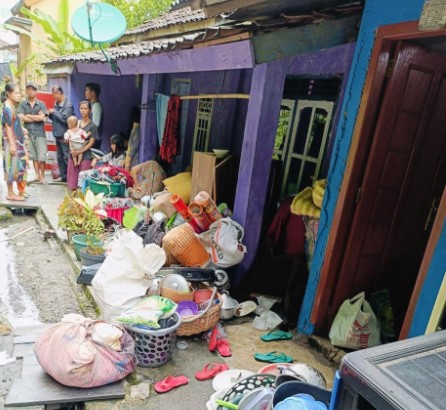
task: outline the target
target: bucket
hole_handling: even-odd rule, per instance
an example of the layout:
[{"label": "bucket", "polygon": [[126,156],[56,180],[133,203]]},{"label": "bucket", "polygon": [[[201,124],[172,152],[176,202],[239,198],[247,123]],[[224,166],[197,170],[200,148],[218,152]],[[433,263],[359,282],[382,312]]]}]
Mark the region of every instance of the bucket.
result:
[{"label": "bucket", "polygon": [[81,262],[83,266],[89,266],[102,263],[105,259],[105,255],[103,254],[95,255],[88,253],[87,249],[85,248],[81,248],[79,252],[81,258]]},{"label": "bucket", "polygon": [[88,246],[87,241],[87,237],[89,242],[95,245],[102,246],[103,242],[99,239],[93,236],[84,234],[76,234],[72,236],[71,241],[72,241],[75,254],[78,261],[81,261],[80,249]]},{"label": "bucket", "polygon": [[161,329],[144,329],[134,326],[126,326],[128,332],[135,340],[135,351],[139,367],[158,367],[163,365],[170,360],[174,343],[176,339],[176,331],[181,323],[181,319],[178,313],[176,311],[171,318],[160,320],[161,324],[163,320],[175,322],[171,326]]}]

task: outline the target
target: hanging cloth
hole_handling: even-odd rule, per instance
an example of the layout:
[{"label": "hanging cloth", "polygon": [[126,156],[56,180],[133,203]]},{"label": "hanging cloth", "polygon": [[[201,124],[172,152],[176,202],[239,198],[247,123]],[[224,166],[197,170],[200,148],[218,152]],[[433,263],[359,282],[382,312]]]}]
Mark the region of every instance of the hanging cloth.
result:
[{"label": "hanging cloth", "polygon": [[161,146],[165,127],[167,113],[168,109],[169,97],[168,95],[160,94],[156,94],[156,110],[157,126],[157,130],[159,146]]},{"label": "hanging cloth", "polygon": [[162,143],[160,149],[160,158],[170,164],[174,162],[174,157],[180,153],[179,136],[180,105],[180,97],[177,95],[172,95],[169,100],[168,109],[165,126]]}]

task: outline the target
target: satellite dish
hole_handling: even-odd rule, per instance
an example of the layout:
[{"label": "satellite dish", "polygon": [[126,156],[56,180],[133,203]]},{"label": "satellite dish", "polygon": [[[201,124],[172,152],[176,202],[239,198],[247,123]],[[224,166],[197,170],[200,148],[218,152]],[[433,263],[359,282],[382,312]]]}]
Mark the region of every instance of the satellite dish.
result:
[{"label": "satellite dish", "polygon": [[94,3],[88,0],[85,6],[81,6],[75,11],[72,17],[71,24],[72,28],[76,35],[82,39],[90,42],[94,44],[110,43],[115,41],[121,37],[126,31],[126,20],[123,14],[115,7],[105,3]]}]

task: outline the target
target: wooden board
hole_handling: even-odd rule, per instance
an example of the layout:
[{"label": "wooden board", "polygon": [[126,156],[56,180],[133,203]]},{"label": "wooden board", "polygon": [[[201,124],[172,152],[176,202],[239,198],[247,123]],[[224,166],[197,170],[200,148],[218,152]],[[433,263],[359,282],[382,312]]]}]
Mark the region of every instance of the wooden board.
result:
[{"label": "wooden board", "polygon": [[40,199],[39,190],[42,185],[32,185],[27,187],[26,191],[30,196],[24,201],[10,201],[6,199],[7,190],[6,189],[6,184],[0,184],[0,205],[8,208],[31,209],[40,209]]},{"label": "wooden board", "polygon": [[194,197],[201,191],[205,191],[211,195],[213,195],[215,172],[215,168],[217,161],[216,155],[209,153],[197,152],[195,151],[193,155],[192,182],[191,180],[191,203]]}]

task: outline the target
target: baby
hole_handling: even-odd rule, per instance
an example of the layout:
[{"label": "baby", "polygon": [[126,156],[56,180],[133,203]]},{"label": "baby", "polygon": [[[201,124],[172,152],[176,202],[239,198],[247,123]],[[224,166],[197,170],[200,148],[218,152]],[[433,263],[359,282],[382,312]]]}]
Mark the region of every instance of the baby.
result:
[{"label": "baby", "polygon": [[[67,120],[68,129],[64,135],[64,139],[69,142],[70,152],[73,150],[78,151],[82,150],[86,143],[88,135],[83,129],[79,127],[78,123],[78,119],[74,116],[70,116]],[[72,158],[74,166],[78,167],[82,161],[83,154],[73,155],[72,153]]]}]

